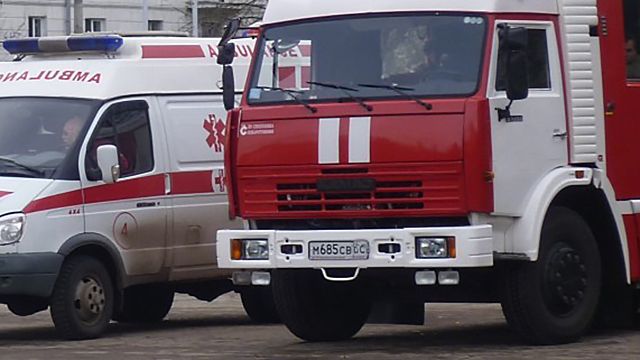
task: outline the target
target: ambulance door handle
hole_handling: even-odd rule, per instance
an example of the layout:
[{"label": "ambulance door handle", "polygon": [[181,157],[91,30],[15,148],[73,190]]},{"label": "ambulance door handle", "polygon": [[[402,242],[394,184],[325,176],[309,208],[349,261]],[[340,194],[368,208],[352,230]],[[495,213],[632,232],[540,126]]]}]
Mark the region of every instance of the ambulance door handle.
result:
[{"label": "ambulance door handle", "polygon": [[165,195],[166,195],[170,194],[172,189],[171,188],[171,175],[169,174],[165,174]]}]

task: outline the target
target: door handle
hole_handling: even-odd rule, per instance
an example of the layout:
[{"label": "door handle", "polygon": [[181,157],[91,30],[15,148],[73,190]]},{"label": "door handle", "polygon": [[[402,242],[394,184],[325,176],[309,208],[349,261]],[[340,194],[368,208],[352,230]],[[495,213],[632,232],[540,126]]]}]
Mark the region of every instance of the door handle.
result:
[{"label": "door handle", "polygon": [[562,131],[557,129],[555,130],[554,131],[552,136],[555,138],[558,138],[563,140],[567,138],[568,136],[568,135],[567,131]]},{"label": "door handle", "polygon": [[165,186],[165,195],[166,195],[170,194],[172,190],[171,179],[171,175],[169,174],[164,174]]},{"label": "door handle", "polygon": [[611,116],[615,114],[616,106],[615,102],[611,102],[613,101],[606,103],[605,114],[607,116]]}]

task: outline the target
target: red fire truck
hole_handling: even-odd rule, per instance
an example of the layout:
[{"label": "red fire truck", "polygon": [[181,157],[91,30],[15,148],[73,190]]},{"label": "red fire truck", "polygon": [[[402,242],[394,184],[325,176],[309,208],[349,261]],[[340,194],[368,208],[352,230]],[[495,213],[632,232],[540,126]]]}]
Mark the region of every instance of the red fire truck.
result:
[{"label": "red fire truck", "polygon": [[[424,321],[424,302],[500,302],[507,321],[525,340],[539,345],[575,341],[594,324],[623,324],[635,314],[635,290],[640,278],[638,228],[640,224],[640,120],[640,60],[637,43],[640,36],[640,1],[619,0],[381,0],[369,2],[350,0],[270,0],[261,29],[242,105],[229,113],[226,153],[231,215],[245,219],[246,230],[218,231],[217,255],[220,267],[234,269],[234,282],[240,285],[271,286],[280,318],[295,335],[309,341],[341,340],[355,335],[365,322],[408,323]],[[292,67],[282,60],[295,55],[293,47],[310,56],[307,66]],[[232,54],[232,46],[222,42],[220,48]],[[228,90],[231,78],[228,63],[225,78]]]}]

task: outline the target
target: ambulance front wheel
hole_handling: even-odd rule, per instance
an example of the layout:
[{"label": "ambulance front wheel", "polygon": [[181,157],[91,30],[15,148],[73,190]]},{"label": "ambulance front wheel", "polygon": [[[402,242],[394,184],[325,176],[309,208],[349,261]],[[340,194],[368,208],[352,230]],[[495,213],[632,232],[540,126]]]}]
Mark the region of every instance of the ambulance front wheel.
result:
[{"label": "ambulance front wheel", "polygon": [[536,262],[522,264],[506,272],[502,308],[509,325],[527,342],[543,345],[565,343],[577,340],[587,331],[596,313],[601,286],[601,264],[598,245],[594,236],[588,225],[578,213],[565,207],[552,207],[545,217],[541,234],[539,256]]},{"label": "ambulance front wheel", "polygon": [[50,305],[51,316],[57,331],[66,339],[75,340],[97,338],[105,331],[111,319],[114,307],[114,293],[112,280],[103,263],[92,257],[78,254],[67,259],[63,265],[55,285]]},{"label": "ambulance front wheel", "polygon": [[321,276],[319,271],[309,270],[277,270],[272,273],[272,282],[274,298],[278,312],[282,321],[293,334],[306,341],[333,341],[346,340],[354,336],[364,325],[370,313],[371,303],[363,289],[357,282],[350,282],[340,283],[327,281]]}]

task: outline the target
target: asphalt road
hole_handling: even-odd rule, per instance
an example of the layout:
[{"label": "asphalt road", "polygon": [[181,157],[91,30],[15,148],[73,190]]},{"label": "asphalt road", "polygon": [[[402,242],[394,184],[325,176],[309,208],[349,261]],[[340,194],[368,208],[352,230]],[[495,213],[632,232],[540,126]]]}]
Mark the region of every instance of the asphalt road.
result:
[{"label": "asphalt road", "polygon": [[559,346],[535,347],[525,346],[509,331],[498,305],[436,304],[427,306],[427,326],[367,325],[353,340],[336,343],[304,343],[289,333],[283,325],[255,325],[250,323],[243,310],[237,295],[228,294],[211,303],[200,302],[185,296],[178,296],[167,319],[162,323],[150,326],[136,326],[113,323],[104,337],[96,340],[77,342],[62,341],[57,338],[48,311],[24,318],[14,316],[4,306],[0,306],[0,359],[176,359],[180,358],[195,359],[379,359],[393,358],[412,359],[605,359],[640,359],[640,328],[636,331],[611,331],[590,334],[579,343]]}]

